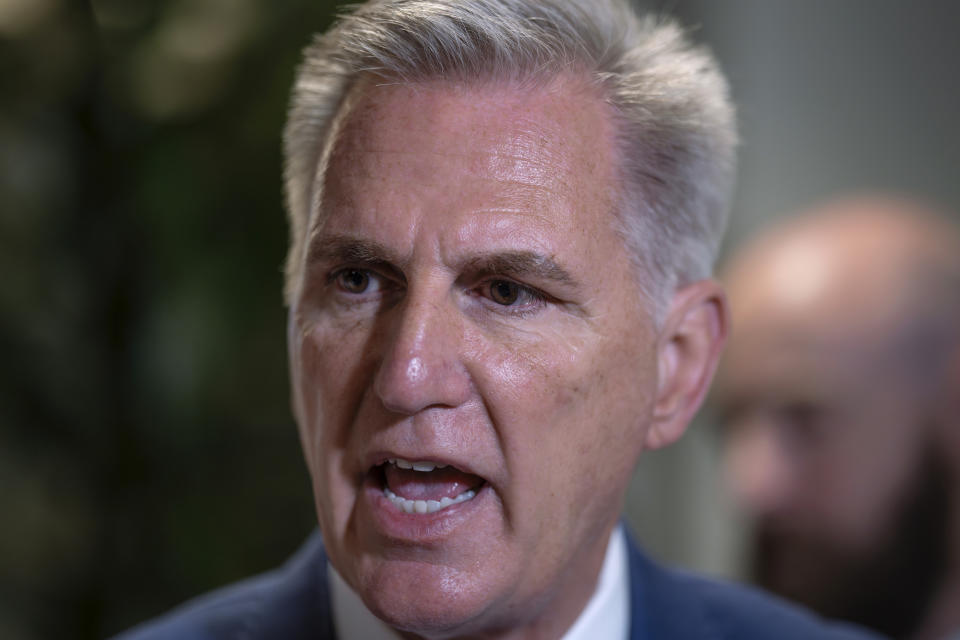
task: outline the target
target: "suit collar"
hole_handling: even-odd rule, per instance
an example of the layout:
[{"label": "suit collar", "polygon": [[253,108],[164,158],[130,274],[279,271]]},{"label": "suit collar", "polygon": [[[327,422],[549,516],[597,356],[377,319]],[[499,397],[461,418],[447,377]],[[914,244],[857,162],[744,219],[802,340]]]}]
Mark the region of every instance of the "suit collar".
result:
[{"label": "suit collar", "polygon": [[694,638],[713,639],[719,637],[710,627],[701,601],[691,593],[689,588],[685,588],[682,578],[658,565],[642,553],[632,537],[628,534],[628,551],[630,574],[631,623],[630,640],[653,640],[663,638],[677,639]]}]

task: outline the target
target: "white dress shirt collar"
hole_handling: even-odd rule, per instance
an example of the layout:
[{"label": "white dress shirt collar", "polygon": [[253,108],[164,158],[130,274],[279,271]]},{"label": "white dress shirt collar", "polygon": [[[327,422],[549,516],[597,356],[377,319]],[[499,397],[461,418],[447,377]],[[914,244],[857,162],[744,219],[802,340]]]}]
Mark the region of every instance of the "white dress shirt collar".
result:
[{"label": "white dress shirt collar", "polygon": [[[612,533],[608,542],[603,564],[595,590],[583,611],[560,640],[593,640],[600,638],[615,640],[624,640],[628,638],[630,620],[628,559],[625,534],[619,525]],[[334,625],[339,640],[398,640],[400,636],[368,610],[361,600],[328,563],[327,568],[329,584],[331,588]]]}]

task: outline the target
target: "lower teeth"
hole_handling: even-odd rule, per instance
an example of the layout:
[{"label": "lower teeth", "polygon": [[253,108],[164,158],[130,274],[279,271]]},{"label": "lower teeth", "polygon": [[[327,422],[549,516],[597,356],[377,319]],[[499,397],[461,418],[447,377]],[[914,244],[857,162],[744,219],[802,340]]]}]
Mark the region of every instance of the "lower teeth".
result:
[{"label": "lower teeth", "polygon": [[432,500],[409,500],[396,495],[389,488],[384,487],[383,491],[385,496],[402,511],[409,514],[426,514],[436,512],[452,505],[467,501],[475,497],[476,491],[471,489],[464,492],[454,498],[444,497],[440,501]]}]

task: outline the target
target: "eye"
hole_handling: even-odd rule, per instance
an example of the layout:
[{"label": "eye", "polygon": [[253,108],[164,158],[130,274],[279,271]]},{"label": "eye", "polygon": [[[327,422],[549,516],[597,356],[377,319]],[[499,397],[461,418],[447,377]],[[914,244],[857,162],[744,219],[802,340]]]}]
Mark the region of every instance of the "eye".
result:
[{"label": "eye", "polygon": [[490,299],[499,304],[507,306],[512,305],[518,300],[521,292],[521,287],[513,282],[505,280],[494,280],[489,283],[489,295]]},{"label": "eye", "polygon": [[374,292],[380,288],[379,279],[375,276],[371,277],[371,273],[365,270],[359,269],[344,269],[334,274],[334,280],[337,286],[343,291],[352,294],[360,294]]},{"label": "eye", "polygon": [[537,311],[545,304],[548,298],[542,293],[536,290],[507,279],[491,279],[481,284],[477,291],[481,297],[485,298],[494,304],[496,309],[502,309],[519,314],[525,314]]}]

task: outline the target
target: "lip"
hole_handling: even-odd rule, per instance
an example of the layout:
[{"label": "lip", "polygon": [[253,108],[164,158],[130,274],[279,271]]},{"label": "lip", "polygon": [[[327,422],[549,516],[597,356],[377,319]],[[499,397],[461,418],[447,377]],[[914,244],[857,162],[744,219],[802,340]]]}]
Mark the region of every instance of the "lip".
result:
[{"label": "lip", "polygon": [[[489,482],[484,481],[474,498],[432,513],[422,514],[408,514],[401,510],[384,495],[380,474],[368,473],[361,488],[360,517],[369,522],[372,532],[385,541],[403,545],[429,546],[441,543],[463,526],[491,509],[495,500],[494,492]],[[415,457],[411,459],[448,464],[452,463],[432,458]],[[389,457],[405,457],[399,455]]]}]

